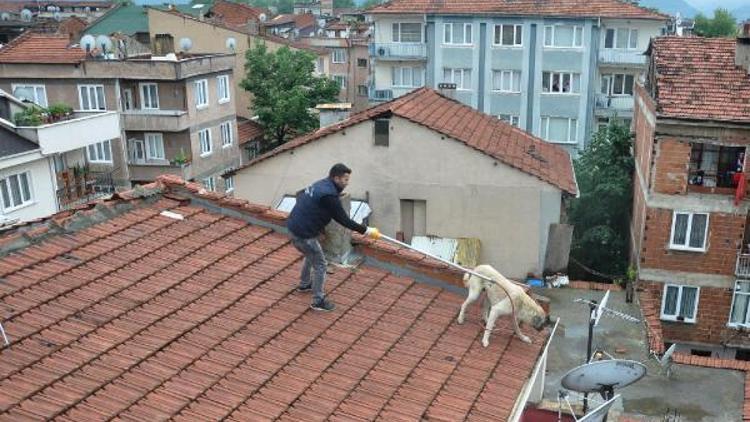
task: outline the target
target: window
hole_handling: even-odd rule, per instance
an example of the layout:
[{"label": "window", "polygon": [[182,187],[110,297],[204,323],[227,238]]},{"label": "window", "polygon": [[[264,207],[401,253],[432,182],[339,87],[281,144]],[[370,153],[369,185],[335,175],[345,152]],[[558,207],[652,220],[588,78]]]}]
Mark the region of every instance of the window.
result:
[{"label": "window", "polygon": [[43,107],[47,107],[48,105],[46,93],[46,89],[44,85],[13,85],[12,88],[14,97],[35,103]]},{"label": "window", "polygon": [[144,83],[140,85],[141,99],[141,109],[159,109],[158,92],[157,84],[153,83]]},{"label": "window", "polygon": [[144,135],[146,147],[146,155],[147,159],[154,160],[165,160],[165,155],[164,148],[163,137],[161,133],[147,133]]},{"label": "window", "polygon": [[623,95],[632,96],[635,76],[630,74],[608,74],[606,75],[602,75],[602,82],[601,93],[607,95]]},{"label": "window", "polygon": [[110,140],[88,145],[87,149],[87,153],[89,162],[96,163],[112,163],[111,147]]},{"label": "window", "polygon": [[546,140],[553,142],[566,143],[576,143],[578,135],[577,132],[578,127],[577,123],[577,119],[573,118],[555,117],[547,117],[541,117],[541,137]]},{"label": "window", "polygon": [[103,85],[79,85],[79,97],[81,110],[104,110],[106,109]]},{"label": "window", "polygon": [[559,25],[547,25],[544,29],[544,47],[583,47],[583,26]]},{"label": "window", "polygon": [[347,53],[346,49],[342,48],[333,48],[332,61],[332,63],[345,63],[347,58]]},{"label": "window", "polygon": [[222,75],[217,77],[217,85],[218,99],[218,103],[227,103],[230,99],[229,75]]},{"label": "window", "polygon": [[319,74],[323,73],[325,68],[324,63],[324,59],[321,57],[320,57],[316,60],[315,65],[315,73]]},{"label": "window", "polygon": [[123,92],[123,109],[126,110],[133,110],[134,108],[133,93],[132,89],[124,89]]},{"label": "window", "polygon": [[234,176],[227,176],[225,179],[225,192],[230,193],[228,192],[232,192],[234,189]]},{"label": "window", "polygon": [[699,287],[665,284],[662,302],[661,315],[660,319],[693,323],[696,321],[696,314],[699,297]]},{"label": "window", "polygon": [[505,114],[501,114],[497,116],[499,119],[504,121],[512,125],[512,126],[519,127],[520,120],[518,115]]},{"label": "window", "polygon": [[444,73],[443,82],[450,83],[455,83],[457,89],[462,90],[470,90],[472,85],[471,82],[471,69],[460,69],[444,68]]},{"label": "window", "polygon": [[389,139],[390,119],[376,119],[374,123],[374,145],[379,146],[389,146]]},{"label": "window", "polygon": [[399,43],[422,43],[422,23],[392,23],[392,41]]},{"label": "window", "polygon": [[736,281],[734,290],[734,294],[730,314],[729,324],[733,326],[746,326],[750,325],[750,315],[748,315],[750,300],[750,281]]},{"label": "window", "polygon": [[[709,188],[736,188],[740,177],[738,173],[743,171],[745,158],[745,147],[729,147],[696,142],[692,144],[689,167],[688,190],[693,186],[701,186]],[[693,190],[700,190],[700,188],[693,188]]]},{"label": "window", "polygon": [[212,143],[210,129],[203,129],[198,132],[201,156],[206,156],[212,154]]},{"label": "window", "polygon": [[342,90],[346,89],[347,83],[347,79],[345,75],[332,75],[332,80],[336,82],[339,86],[341,91]]},{"label": "window", "polygon": [[13,209],[21,207],[32,202],[31,180],[30,172],[26,172],[10,175],[0,180],[0,193],[2,194],[3,206],[4,211],[9,211]]},{"label": "window", "polygon": [[363,58],[358,58],[357,61],[357,66],[362,67],[367,67],[367,59]]},{"label": "window", "polygon": [[214,177],[208,177],[201,180],[204,187],[207,191],[215,191],[215,184]]},{"label": "window", "polygon": [[423,69],[420,67],[392,67],[392,87],[419,87],[423,86]]},{"label": "window", "polygon": [[195,82],[195,103],[197,108],[203,108],[208,106],[208,89],[207,80],[203,79],[204,80],[199,80]]},{"label": "window", "polygon": [[233,137],[232,122],[228,121],[221,124],[220,127],[221,139],[222,147],[228,147],[232,145],[233,141]]},{"label": "window", "polygon": [[495,70],[493,73],[493,90],[503,92],[520,93],[521,91],[520,87],[521,73],[520,71],[512,70]]},{"label": "window", "polygon": [[358,85],[357,90],[357,94],[360,96],[368,96],[368,87],[365,85]]},{"label": "window", "polygon": [[494,25],[494,39],[493,44],[495,45],[519,47],[522,46],[522,33],[523,25]]},{"label": "window", "polygon": [[576,73],[543,72],[542,79],[542,93],[557,93],[576,94],[580,93],[580,74]]},{"label": "window", "polygon": [[670,246],[671,249],[675,249],[701,251],[705,251],[709,215],[706,213],[697,213],[681,212],[675,211],[673,217]]},{"label": "window", "polygon": [[472,45],[472,24],[468,23],[446,23],[444,26],[444,44],[457,45]]},{"label": "window", "polygon": [[617,49],[637,49],[638,45],[638,29],[620,28],[610,28],[606,30],[605,37],[605,43],[604,47],[608,49],[616,48]]}]

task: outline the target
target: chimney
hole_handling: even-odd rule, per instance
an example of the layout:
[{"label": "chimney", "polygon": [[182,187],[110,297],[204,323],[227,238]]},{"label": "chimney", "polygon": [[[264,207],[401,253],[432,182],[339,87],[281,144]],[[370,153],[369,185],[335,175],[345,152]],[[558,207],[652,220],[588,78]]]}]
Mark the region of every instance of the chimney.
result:
[{"label": "chimney", "polygon": [[750,73],[750,21],[746,21],[743,25],[742,33],[737,37],[735,55],[735,64],[742,67],[748,73]]},{"label": "chimney", "polygon": [[320,128],[334,124],[346,119],[350,116],[352,105],[351,103],[331,103],[327,104],[319,104],[316,108],[319,113]]}]

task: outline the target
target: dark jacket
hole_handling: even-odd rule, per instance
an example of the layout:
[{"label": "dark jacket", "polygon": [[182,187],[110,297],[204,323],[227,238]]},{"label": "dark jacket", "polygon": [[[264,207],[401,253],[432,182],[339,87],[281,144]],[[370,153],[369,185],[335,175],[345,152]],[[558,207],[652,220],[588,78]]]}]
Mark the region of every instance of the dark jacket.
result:
[{"label": "dark jacket", "polygon": [[329,177],[316,182],[298,193],[295,205],[291,212],[287,222],[287,227],[294,236],[305,239],[312,238],[318,236],[332,219],[347,228],[362,233],[366,232],[366,227],[352,220],[343,208],[339,198],[341,190]]}]

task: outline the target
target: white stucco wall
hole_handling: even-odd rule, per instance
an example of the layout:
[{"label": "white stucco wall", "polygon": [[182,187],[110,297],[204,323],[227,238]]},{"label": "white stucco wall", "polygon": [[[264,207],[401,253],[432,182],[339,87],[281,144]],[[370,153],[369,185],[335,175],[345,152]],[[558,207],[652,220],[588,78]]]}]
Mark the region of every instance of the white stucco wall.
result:
[{"label": "white stucco wall", "polygon": [[13,159],[3,160],[0,164],[0,180],[11,175],[28,171],[31,179],[32,200],[30,204],[9,211],[4,208],[0,199],[0,215],[12,219],[18,218],[20,221],[24,221],[49,216],[57,211],[56,196],[56,182],[54,176],[52,164],[49,158],[43,158],[35,153],[25,154],[25,160]]},{"label": "white stucco wall", "polygon": [[528,272],[541,272],[549,223],[559,222],[561,193],[558,189],[534,177],[505,165],[484,154],[426,128],[394,116],[391,120],[390,143],[388,147],[373,145],[373,122],[368,121],[266,160],[240,171],[235,177],[235,196],[266,205],[274,205],[286,194],[292,194],[326,175],[330,167],[337,162],[343,162],[353,169],[349,191],[353,198],[368,198],[373,211],[369,224],[379,227],[386,235],[394,236],[401,228],[400,199],[426,200],[427,234],[445,237],[476,237],[482,241],[482,262],[491,264],[510,277],[521,278]]}]

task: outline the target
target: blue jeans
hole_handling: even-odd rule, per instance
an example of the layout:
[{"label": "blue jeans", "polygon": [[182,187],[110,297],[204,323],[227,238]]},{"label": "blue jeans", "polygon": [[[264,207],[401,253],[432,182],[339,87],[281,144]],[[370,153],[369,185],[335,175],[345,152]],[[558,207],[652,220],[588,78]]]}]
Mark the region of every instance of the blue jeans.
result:
[{"label": "blue jeans", "polygon": [[326,260],[321,246],[317,238],[304,239],[293,236],[292,244],[305,256],[301,273],[300,287],[307,287],[311,285],[314,299],[321,299],[325,296],[323,289],[326,273]]}]

